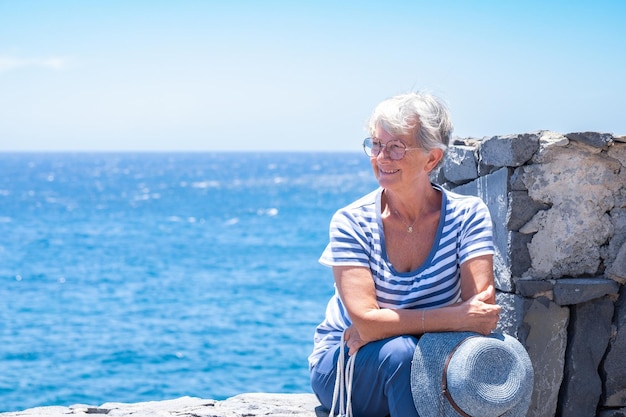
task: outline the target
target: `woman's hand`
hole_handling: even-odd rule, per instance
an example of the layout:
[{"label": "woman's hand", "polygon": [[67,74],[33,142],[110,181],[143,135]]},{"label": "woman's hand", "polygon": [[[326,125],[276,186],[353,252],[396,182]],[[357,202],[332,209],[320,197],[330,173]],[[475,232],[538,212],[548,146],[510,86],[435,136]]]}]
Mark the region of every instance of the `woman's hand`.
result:
[{"label": "woman's hand", "polygon": [[346,345],[349,349],[349,356],[356,354],[359,349],[363,346],[368,343],[362,339],[358,331],[354,326],[349,326],[344,332],[344,338]]},{"label": "woman's hand", "polygon": [[487,335],[491,333],[496,328],[498,321],[501,307],[489,302],[495,298],[495,289],[491,284],[487,289],[471,297],[467,300],[458,304],[460,311],[460,317],[462,318],[461,331],[472,331]]}]

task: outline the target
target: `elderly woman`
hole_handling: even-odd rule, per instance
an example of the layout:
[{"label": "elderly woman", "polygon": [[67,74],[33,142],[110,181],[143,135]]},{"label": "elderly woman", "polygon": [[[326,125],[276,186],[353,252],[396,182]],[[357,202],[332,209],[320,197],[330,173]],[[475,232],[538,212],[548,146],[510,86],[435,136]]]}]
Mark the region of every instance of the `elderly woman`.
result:
[{"label": "elderly woman", "polygon": [[[411,93],[394,97],[379,104],[373,112],[368,127],[370,136],[362,143],[380,187],[337,212],[332,219],[330,227],[330,242],[319,261],[333,268],[336,292],[328,303],[324,321],[316,328],[313,353],[309,357],[312,387],[323,407],[331,408],[339,354],[356,355],[352,388],[352,410],[355,417],[418,416],[412,397],[410,380],[411,362],[419,336],[426,332],[471,331],[487,335],[496,327],[500,309],[495,303],[492,227],[487,207],[479,198],[459,195],[431,183],[429,174],[442,161],[452,130],[449,113],[440,100],[430,94]],[[342,333],[348,350],[340,352]]]}]

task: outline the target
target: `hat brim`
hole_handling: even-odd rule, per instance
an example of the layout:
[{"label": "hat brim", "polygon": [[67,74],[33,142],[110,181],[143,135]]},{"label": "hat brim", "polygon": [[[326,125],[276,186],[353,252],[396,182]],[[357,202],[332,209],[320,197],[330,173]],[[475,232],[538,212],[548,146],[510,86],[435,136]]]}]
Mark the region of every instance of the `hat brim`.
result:
[{"label": "hat brim", "polygon": [[[460,416],[442,392],[442,377],[447,358],[454,349],[471,338],[475,344],[487,343],[492,344],[497,339],[496,345],[507,351],[518,361],[515,370],[520,384],[515,393],[514,404],[502,414],[502,410],[481,410],[481,417],[492,415],[500,415],[506,417],[524,417],[529,407],[532,393],[533,379],[532,365],[526,351],[519,341],[511,336],[493,333],[487,336],[472,332],[425,333],[420,339],[414,354],[411,373],[411,388],[416,409],[421,417]],[[488,372],[497,373],[499,369],[487,369]],[[507,398],[507,404],[511,404],[511,398]],[[462,409],[462,404],[456,404]],[[469,369],[467,374],[473,373]]]}]

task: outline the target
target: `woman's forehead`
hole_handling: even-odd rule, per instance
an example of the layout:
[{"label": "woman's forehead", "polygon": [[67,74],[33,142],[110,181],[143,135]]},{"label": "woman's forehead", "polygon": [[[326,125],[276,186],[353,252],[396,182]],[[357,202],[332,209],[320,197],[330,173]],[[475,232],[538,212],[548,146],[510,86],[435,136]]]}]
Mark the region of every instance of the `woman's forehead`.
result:
[{"label": "woman's forehead", "polygon": [[396,139],[401,141],[407,145],[415,145],[417,144],[413,135],[412,132],[391,132],[379,124],[376,128],[374,138],[381,140],[387,141],[391,140]]}]

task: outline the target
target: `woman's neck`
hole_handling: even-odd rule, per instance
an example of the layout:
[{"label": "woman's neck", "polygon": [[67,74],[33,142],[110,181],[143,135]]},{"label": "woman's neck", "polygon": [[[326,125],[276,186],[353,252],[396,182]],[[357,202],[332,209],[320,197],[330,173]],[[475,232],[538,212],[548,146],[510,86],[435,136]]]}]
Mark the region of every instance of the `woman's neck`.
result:
[{"label": "woman's neck", "polygon": [[437,203],[439,200],[438,195],[439,191],[433,188],[430,182],[427,188],[421,189],[414,189],[410,195],[397,193],[391,190],[385,189],[383,193],[383,213],[387,212],[387,216],[396,216],[409,227],[420,218],[435,210],[439,210]]}]

